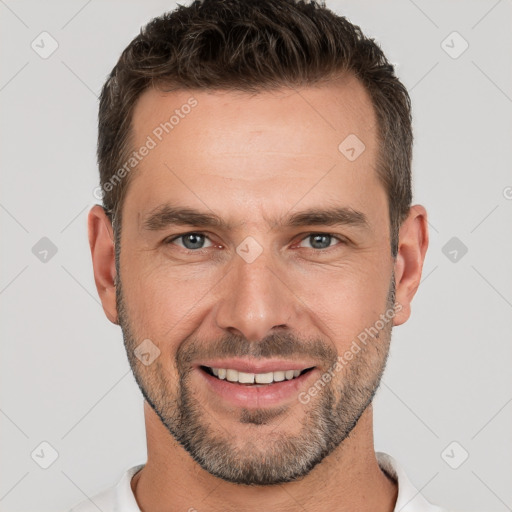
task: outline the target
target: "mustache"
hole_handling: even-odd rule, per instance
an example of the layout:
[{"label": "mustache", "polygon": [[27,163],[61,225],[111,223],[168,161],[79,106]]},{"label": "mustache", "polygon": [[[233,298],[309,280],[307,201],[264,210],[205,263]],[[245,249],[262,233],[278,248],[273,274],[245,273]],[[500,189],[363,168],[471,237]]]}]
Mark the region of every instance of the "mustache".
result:
[{"label": "mustache", "polygon": [[316,338],[309,340],[300,339],[289,332],[281,332],[272,334],[257,342],[251,342],[244,337],[233,334],[229,334],[221,339],[202,343],[199,339],[186,340],[178,349],[176,355],[176,362],[179,369],[189,365],[194,361],[204,359],[246,357],[257,359],[282,358],[296,359],[303,358],[310,358],[329,366],[337,360],[338,354],[333,342],[329,339],[323,340]]}]

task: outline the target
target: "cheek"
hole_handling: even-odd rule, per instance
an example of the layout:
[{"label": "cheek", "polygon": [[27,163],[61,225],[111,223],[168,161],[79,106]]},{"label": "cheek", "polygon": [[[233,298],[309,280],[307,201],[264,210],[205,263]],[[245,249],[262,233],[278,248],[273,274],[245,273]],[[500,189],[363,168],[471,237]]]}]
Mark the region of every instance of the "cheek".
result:
[{"label": "cheek", "polygon": [[379,267],[377,262],[371,265],[366,262],[361,258],[358,263],[354,262],[321,272],[313,271],[308,275],[302,275],[301,284],[294,293],[302,299],[313,322],[317,324],[318,328],[335,343],[338,352],[344,351],[357,335],[374,324],[381,314],[387,310],[387,298],[390,285],[391,270]]},{"label": "cheek", "polygon": [[173,346],[173,340],[182,340],[189,335],[197,326],[198,319],[212,289],[218,280],[211,273],[209,278],[205,272],[193,275],[188,271],[168,265],[153,265],[141,266],[131,265],[129,271],[130,276],[126,271],[123,277],[123,290],[130,320],[133,330],[139,337],[157,340],[161,350],[170,353],[178,348]]},{"label": "cheek", "polygon": [[[176,350],[173,340],[178,343],[196,331],[221,300],[229,300],[231,286],[237,287],[240,283],[226,274],[230,266],[212,262],[208,265],[174,264],[164,260],[159,255],[147,252],[132,260],[123,271],[123,287],[133,330],[140,337],[158,340],[162,351]],[[295,301],[295,306],[313,327],[334,342],[339,352],[358,334],[373,323],[384,312],[389,284],[389,277],[382,254],[373,249],[352,254],[340,259],[336,264],[330,263],[280,265],[279,272],[292,293],[286,293],[290,300]]]}]

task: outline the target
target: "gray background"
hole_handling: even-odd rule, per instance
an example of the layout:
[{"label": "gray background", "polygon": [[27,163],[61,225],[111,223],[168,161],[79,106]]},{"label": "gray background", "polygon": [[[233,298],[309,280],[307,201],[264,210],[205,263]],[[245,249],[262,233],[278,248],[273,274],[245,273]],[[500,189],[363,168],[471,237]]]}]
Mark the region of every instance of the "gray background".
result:
[{"label": "gray background", "polygon": [[[121,329],[107,322],[95,290],[86,231],[87,211],[97,202],[92,193],[98,182],[95,157],[97,94],[120,53],[148,19],[174,7],[174,2],[80,0],[53,2],[0,0],[1,189],[0,193],[1,257],[0,281],[1,333],[1,436],[0,511],[61,511],[115,483],[127,468],[146,459],[142,397],[130,372],[122,342]],[[511,1],[350,1],[326,2],[380,42],[412,96],[416,140],[414,158],[414,202],[425,205],[429,213],[431,244],[409,322],[395,329],[389,365],[375,403],[376,449],[390,453],[402,464],[414,484],[430,500],[458,511],[512,511],[512,406],[511,367],[512,287],[512,211],[511,138],[512,82]],[[41,45],[43,30],[58,42],[58,49],[46,59],[32,49],[32,40]],[[48,441],[59,457],[47,470],[38,465],[52,451],[39,443]],[[48,243],[49,238],[58,251],[44,253]],[[52,41],[45,39],[46,52]]]}]

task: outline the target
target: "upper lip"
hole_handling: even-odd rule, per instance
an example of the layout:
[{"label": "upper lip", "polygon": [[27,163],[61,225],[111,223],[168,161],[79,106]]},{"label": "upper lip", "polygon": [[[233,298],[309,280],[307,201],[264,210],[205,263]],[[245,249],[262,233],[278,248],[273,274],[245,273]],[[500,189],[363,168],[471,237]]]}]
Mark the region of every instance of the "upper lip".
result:
[{"label": "upper lip", "polygon": [[316,366],[312,361],[304,361],[277,359],[257,360],[252,360],[236,358],[232,358],[230,359],[222,359],[203,361],[196,366],[207,366],[211,368],[233,369],[239,371],[247,373],[265,373],[283,370],[303,370]]}]

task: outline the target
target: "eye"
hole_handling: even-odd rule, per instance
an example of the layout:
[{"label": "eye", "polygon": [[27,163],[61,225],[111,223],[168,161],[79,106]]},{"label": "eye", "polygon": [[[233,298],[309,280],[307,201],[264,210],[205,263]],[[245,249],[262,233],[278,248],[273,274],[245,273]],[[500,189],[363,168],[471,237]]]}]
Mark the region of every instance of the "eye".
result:
[{"label": "eye", "polygon": [[325,249],[329,248],[333,240],[337,240],[343,244],[347,243],[343,239],[328,233],[311,233],[301,240],[303,241],[309,240],[313,249]]},{"label": "eye", "polygon": [[[180,245],[186,250],[194,252],[198,252],[199,250],[208,248],[214,246],[207,235],[199,232],[191,232],[172,237],[164,241],[164,244],[174,244],[178,241],[181,241]],[[310,241],[310,247],[314,250],[325,250],[331,247],[334,240],[338,241],[342,244],[346,244],[346,240],[329,233],[310,233],[300,241],[299,247],[304,247],[302,244],[306,241]],[[211,245],[204,246],[206,240],[208,240]]]},{"label": "eye", "polygon": [[[194,250],[203,249],[206,247],[203,247],[204,241],[209,238],[203,233],[192,232],[180,235],[179,235],[165,241],[164,244],[169,244],[173,243],[177,240],[182,240],[182,246],[187,250],[196,251]],[[211,241],[209,246],[212,246]]]}]

